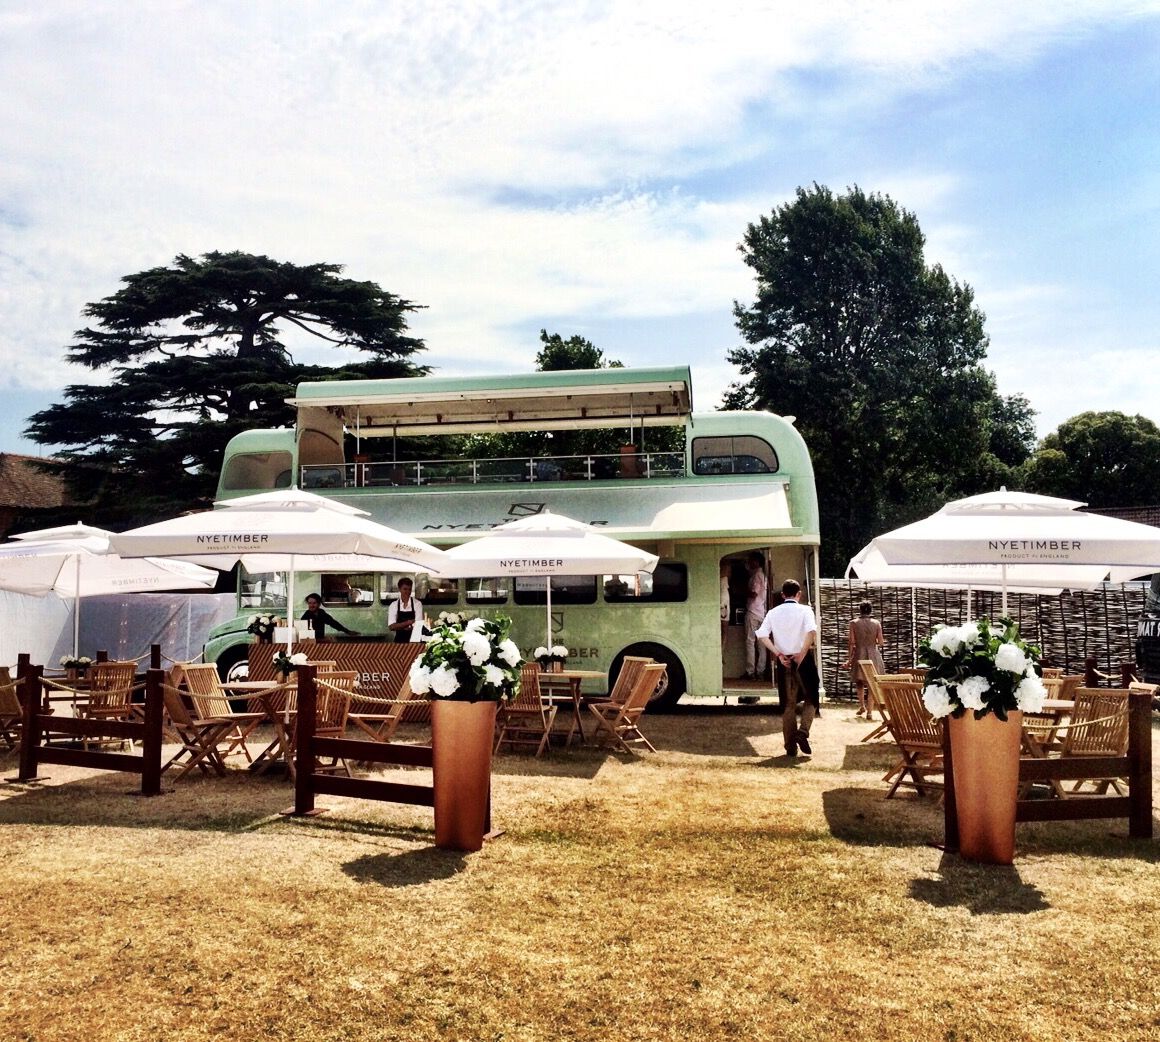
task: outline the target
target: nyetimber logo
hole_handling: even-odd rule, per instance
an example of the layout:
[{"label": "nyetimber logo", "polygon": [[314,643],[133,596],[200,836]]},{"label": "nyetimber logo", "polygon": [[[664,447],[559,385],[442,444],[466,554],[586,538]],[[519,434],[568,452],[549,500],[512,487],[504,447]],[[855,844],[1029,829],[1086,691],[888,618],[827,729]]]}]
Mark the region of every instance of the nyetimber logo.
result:
[{"label": "nyetimber logo", "polygon": [[1016,539],[1012,540],[988,540],[989,550],[1001,552],[1007,551],[1030,552],[1055,552],[1082,549],[1082,540],[1070,539]]},{"label": "nyetimber logo", "polygon": [[226,534],[202,535],[195,536],[197,545],[231,546],[251,546],[265,543],[269,541],[269,535],[260,533],[230,533]]},{"label": "nyetimber logo", "polygon": [[498,563],[502,569],[537,569],[550,570],[562,567],[565,562],[561,559],[500,559]]}]

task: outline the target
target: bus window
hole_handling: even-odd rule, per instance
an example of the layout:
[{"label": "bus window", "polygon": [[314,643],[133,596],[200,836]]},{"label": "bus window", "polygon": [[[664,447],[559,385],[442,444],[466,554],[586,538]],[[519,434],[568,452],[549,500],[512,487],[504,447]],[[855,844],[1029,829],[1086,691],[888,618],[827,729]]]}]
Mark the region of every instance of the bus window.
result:
[{"label": "bus window", "polygon": [[[552,606],[591,604],[596,603],[596,578],[592,576],[552,576],[551,581]],[[516,605],[546,605],[546,577],[515,577],[514,586],[514,597]]]},{"label": "bus window", "polygon": [[687,565],[680,563],[667,563],[658,565],[653,573],[644,572],[604,576],[604,600],[611,603],[624,602],[685,602],[688,597]]},{"label": "bus window", "polygon": [[359,605],[372,605],[374,601],[374,575],[367,573],[323,573],[320,578],[320,591],[324,605],[338,606]]},{"label": "bus window", "polygon": [[281,573],[250,573],[241,568],[239,588],[241,609],[276,609],[285,612],[287,591],[285,576]]},{"label": "bus window", "polygon": [[235,455],[229,459],[225,468],[222,481],[222,489],[228,490],[271,489],[288,486],[292,462],[290,453],[281,451],[265,453],[246,453]]},{"label": "bus window", "polygon": [[778,471],[778,459],[773,447],[761,437],[747,436],[708,437],[694,438],[692,449],[694,474],[699,475],[746,473],[772,473]]},{"label": "bus window", "polygon": [[413,596],[425,606],[457,604],[459,597],[459,581],[455,579],[435,578],[423,573],[395,572],[383,573],[381,593],[381,603],[388,604],[398,598],[398,581],[403,578],[413,579]]},{"label": "bus window", "polygon": [[477,578],[464,580],[465,588],[465,598],[468,605],[477,606],[506,604],[509,598],[509,588],[508,581],[503,578]]}]

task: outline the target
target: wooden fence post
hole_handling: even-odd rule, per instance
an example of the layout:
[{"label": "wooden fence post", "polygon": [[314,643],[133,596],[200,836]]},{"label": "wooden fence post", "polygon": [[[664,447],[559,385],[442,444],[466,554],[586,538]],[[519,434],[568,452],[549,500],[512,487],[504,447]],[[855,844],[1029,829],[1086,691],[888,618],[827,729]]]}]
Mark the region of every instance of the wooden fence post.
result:
[{"label": "wooden fence post", "polygon": [[41,736],[39,719],[42,667],[29,664],[27,660],[28,656],[22,656],[17,670],[23,669],[19,687],[23,717],[19,763],[18,780],[24,782],[37,780],[38,760],[38,749]]},{"label": "wooden fence post", "polygon": [[1128,688],[1137,678],[1137,664],[1134,662],[1125,662],[1120,665],[1121,681],[1121,687]]},{"label": "wooden fence post", "polygon": [[1084,660],[1084,687],[1099,687],[1099,680],[1097,668],[1097,660],[1095,656],[1087,656]]},{"label": "wooden fence post", "polygon": [[295,724],[295,795],[294,816],[312,815],[315,809],[313,784],[314,756],[314,738],[317,698],[315,666],[308,664],[297,668],[297,714]]},{"label": "wooden fence post", "polygon": [[161,644],[151,644],[150,648],[149,669],[162,669],[161,652]]},{"label": "wooden fence post", "polygon": [[1129,773],[1129,836],[1133,838],[1153,838],[1152,814],[1152,766],[1151,693],[1147,691],[1129,691],[1129,730],[1128,751]]},{"label": "wooden fence post", "polygon": [[142,777],[142,796],[155,796],[161,793],[162,728],[164,671],[159,668],[150,668],[146,675]]}]

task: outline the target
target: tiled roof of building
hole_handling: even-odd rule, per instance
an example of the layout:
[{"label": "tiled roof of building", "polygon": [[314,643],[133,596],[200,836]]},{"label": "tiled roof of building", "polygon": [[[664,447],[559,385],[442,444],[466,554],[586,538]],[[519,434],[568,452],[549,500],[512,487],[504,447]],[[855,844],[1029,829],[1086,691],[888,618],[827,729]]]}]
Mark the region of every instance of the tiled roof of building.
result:
[{"label": "tiled roof of building", "polygon": [[67,504],[69,500],[63,479],[58,475],[46,472],[36,465],[44,458],[8,453],[0,453],[0,507],[17,509],[22,511],[58,508]]},{"label": "tiled roof of building", "polygon": [[1089,512],[1095,513],[1153,526],[1160,527],[1160,505],[1153,505],[1149,506],[1143,506],[1089,509]]}]

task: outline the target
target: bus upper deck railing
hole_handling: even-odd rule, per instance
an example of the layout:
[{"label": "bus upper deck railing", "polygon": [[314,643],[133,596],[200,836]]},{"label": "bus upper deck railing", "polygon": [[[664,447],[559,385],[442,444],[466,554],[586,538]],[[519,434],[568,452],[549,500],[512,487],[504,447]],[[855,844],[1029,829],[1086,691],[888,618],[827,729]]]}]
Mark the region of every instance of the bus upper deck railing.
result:
[{"label": "bus upper deck railing", "polygon": [[301,487],[311,489],[366,487],[463,485],[555,481],[587,481],[611,479],[679,479],[686,475],[684,452],[622,452],[618,454],[595,454],[571,456],[543,456],[488,459],[389,462],[357,461],[350,463],[301,466]]}]

